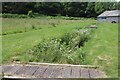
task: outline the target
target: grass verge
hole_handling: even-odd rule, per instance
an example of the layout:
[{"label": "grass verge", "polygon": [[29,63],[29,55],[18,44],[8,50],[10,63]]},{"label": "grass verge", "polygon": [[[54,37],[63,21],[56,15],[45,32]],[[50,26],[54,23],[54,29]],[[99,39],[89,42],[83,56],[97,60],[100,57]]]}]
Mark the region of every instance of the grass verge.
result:
[{"label": "grass verge", "polygon": [[88,41],[82,49],[84,52],[85,50],[86,55],[85,62],[84,64],[99,65],[101,70],[105,71],[109,78],[110,77],[118,77],[118,24],[106,23],[100,23],[98,26],[98,28],[94,33],[92,36],[92,39]]}]

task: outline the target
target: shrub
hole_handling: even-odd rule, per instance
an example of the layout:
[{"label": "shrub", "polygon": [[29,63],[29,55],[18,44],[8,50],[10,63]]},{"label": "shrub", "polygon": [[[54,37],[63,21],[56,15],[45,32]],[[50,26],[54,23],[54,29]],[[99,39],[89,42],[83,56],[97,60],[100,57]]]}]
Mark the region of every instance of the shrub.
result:
[{"label": "shrub", "polygon": [[32,10],[28,11],[28,14],[27,15],[32,18],[34,17]]},{"label": "shrub", "polygon": [[53,26],[51,27],[56,27],[55,23],[49,23]]},{"label": "shrub", "polygon": [[0,12],[0,18],[2,18],[2,14]]},{"label": "shrub", "polygon": [[34,28],[36,31],[37,28],[33,25],[31,25],[33,30]]},{"label": "shrub", "polygon": [[27,15],[21,14],[22,15],[18,14],[5,14],[3,13],[1,17],[4,18],[27,18]]},{"label": "shrub", "polygon": [[[89,38],[87,37],[89,37],[87,33],[88,33],[89,30],[85,31],[87,32],[83,31],[84,32],[80,31],[83,29],[79,30],[76,30],[70,33],[67,33],[60,38],[58,39],[55,38],[47,41],[44,41],[33,48],[34,49],[29,50],[33,52],[31,53],[35,58],[34,57],[33,61],[48,62],[59,63],[63,63],[78,64],[83,63],[85,55],[85,53],[81,50],[83,49],[79,48],[79,44],[81,47],[81,44],[83,45]],[[82,43],[80,42],[84,42]],[[29,51],[28,53],[30,53]]]},{"label": "shrub", "polygon": [[80,48],[78,49],[71,54],[68,54],[67,57],[67,62],[70,64],[83,64],[85,59],[85,54],[86,56],[85,52],[82,52],[84,51]]},{"label": "shrub", "polygon": [[21,14],[23,15],[19,15],[19,18],[28,18],[27,15]]}]

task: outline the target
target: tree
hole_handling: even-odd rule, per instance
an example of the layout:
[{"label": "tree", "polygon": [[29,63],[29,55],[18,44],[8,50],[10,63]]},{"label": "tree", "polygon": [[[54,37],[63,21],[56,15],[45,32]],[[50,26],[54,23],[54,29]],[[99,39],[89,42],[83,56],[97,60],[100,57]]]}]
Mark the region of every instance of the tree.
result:
[{"label": "tree", "polygon": [[104,3],[100,2],[96,2],[95,5],[95,11],[97,15],[101,14],[105,9],[104,6],[105,8]]},{"label": "tree", "polygon": [[20,14],[28,14],[29,11],[32,11],[33,13],[37,13],[45,15],[55,16],[59,15],[66,16],[81,17],[98,17],[96,16],[107,10],[111,10],[120,9],[120,1],[119,3],[115,2],[8,2],[10,3],[3,2],[2,5],[3,7],[2,12],[5,13]]},{"label": "tree", "polygon": [[40,3],[36,3],[35,7],[34,5],[35,9],[35,12],[37,12],[41,14],[50,15],[55,15],[61,13],[62,9],[62,7],[61,3],[57,2],[38,2]]},{"label": "tree", "polygon": [[88,3],[87,7],[85,13],[86,11],[86,17],[96,17],[95,4],[95,2],[91,2],[89,3]]},{"label": "tree", "polygon": [[65,4],[65,9],[68,16],[72,16],[76,17],[80,16],[78,17],[85,17],[86,13],[85,15],[85,11],[87,6],[87,2],[70,2]]}]

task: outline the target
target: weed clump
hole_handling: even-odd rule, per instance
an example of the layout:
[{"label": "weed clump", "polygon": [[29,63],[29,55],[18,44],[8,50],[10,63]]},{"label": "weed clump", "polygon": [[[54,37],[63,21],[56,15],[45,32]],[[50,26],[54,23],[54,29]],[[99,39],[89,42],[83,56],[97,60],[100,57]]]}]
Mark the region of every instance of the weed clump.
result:
[{"label": "weed clump", "polygon": [[34,25],[30,25],[32,26],[32,29],[38,30],[37,29]]},{"label": "weed clump", "polygon": [[31,54],[35,57],[31,59],[33,60],[32,61],[42,62],[55,63],[63,63],[76,64],[80,64],[84,62],[85,53],[84,53],[80,47],[82,47],[87,40],[88,42],[89,37],[90,39],[88,32],[90,32],[90,30],[84,31],[83,32],[80,30],[85,30],[83,29],[79,30],[76,30],[70,33],[67,33],[60,38],[59,39],[55,38],[52,39],[48,41],[44,41],[41,43],[40,43],[32,49],[29,51],[33,51],[32,52]]},{"label": "weed clump", "polygon": [[52,27],[56,27],[55,23],[51,23],[51,25]]}]

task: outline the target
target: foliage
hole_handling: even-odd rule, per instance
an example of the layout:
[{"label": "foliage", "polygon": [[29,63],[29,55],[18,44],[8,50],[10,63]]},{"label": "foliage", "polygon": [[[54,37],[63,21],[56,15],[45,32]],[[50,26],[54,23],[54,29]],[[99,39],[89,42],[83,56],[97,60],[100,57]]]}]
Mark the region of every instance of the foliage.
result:
[{"label": "foliage", "polygon": [[[54,16],[58,16],[58,15],[62,16],[83,17],[97,17],[97,15],[98,15],[102,12],[106,10],[110,10],[119,9],[119,7],[118,7],[120,4],[120,3],[114,2],[36,2],[38,3],[34,2],[21,2],[23,3],[17,2],[18,3],[14,2],[12,2],[8,3],[4,2],[2,3],[3,7],[2,12],[4,13],[19,14],[28,14],[29,11],[32,11],[32,13],[36,13],[44,15]],[[31,15],[30,15],[30,16],[34,17]]]},{"label": "foliage", "polygon": [[96,17],[97,15],[96,14],[95,7],[96,3],[94,2],[92,2],[90,3],[87,4],[86,12],[85,10],[86,14],[91,14],[86,16],[88,17]]},{"label": "foliage", "polygon": [[21,14],[1,14],[0,17],[5,18],[28,18],[28,16],[23,14],[19,15]]},{"label": "foliage", "polygon": [[105,11],[104,7],[104,3],[97,2],[95,6],[95,12],[98,14],[103,13],[101,12]]},{"label": "foliage", "polygon": [[27,13],[28,16],[33,18],[34,16],[32,10],[28,11],[28,15]]},{"label": "foliage", "polygon": [[[56,16],[48,16],[41,14],[35,13],[31,13],[30,12],[31,16],[29,16],[25,14],[16,14],[6,13],[2,13],[4,14],[0,14],[0,17],[5,18],[32,18],[45,19],[56,19],[69,20],[86,20],[88,18],[80,17],[73,17],[59,16],[60,15]],[[92,19],[92,18],[91,17],[91,19]]]},{"label": "foliage", "polygon": [[[44,41],[36,46],[28,52],[26,53],[30,54],[29,53],[33,55],[34,57],[36,57],[29,61],[45,62],[59,63],[63,63],[78,64],[83,63],[85,55],[85,53],[83,53],[83,51],[79,48],[87,41],[88,41],[91,30],[87,29],[86,28],[86,32],[82,31],[85,29],[80,29],[82,30],[76,30],[70,33],[67,33],[60,38],[59,39],[55,38],[47,41],[46,42]],[[84,43],[79,43],[82,42]]]}]

